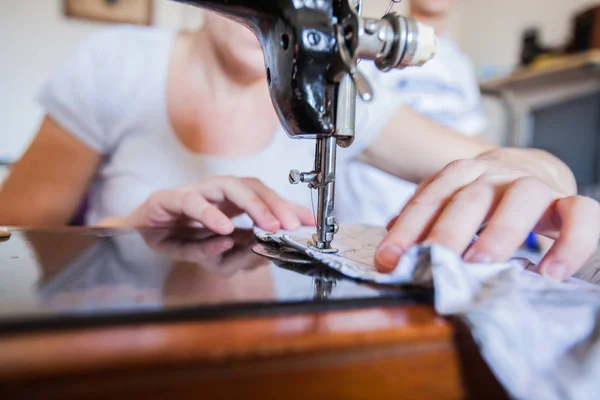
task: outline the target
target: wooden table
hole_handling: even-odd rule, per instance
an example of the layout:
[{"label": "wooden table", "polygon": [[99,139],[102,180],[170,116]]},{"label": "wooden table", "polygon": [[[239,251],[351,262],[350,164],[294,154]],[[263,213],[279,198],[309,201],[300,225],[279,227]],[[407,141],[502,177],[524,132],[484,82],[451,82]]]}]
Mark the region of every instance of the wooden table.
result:
[{"label": "wooden table", "polygon": [[[0,334],[0,399],[136,398],[141,397],[178,399],[182,398],[333,399],[422,399],[505,398],[504,393],[482,360],[466,329],[459,322],[438,317],[430,304],[369,307],[342,310],[203,320],[155,322],[10,333]],[[64,255],[67,249],[59,249],[52,235],[45,235],[55,252]],[[3,250],[0,242],[0,265],[15,255]],[[78,237],[89,240],[89,235]]]}]

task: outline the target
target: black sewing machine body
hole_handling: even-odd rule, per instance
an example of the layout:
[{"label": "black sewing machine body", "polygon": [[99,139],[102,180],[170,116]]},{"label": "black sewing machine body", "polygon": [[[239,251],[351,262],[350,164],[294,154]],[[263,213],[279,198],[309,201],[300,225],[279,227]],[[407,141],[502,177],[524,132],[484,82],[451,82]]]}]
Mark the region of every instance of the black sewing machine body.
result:
[{"label": "black sewing machine body", "polygon": [[356,94],[366,101],[373,99],[373,90],[368,81],[358,68],[359,60],[372,60],[381,71],[422,64],[434,56],[437,40],[433,29],[418,23],[414,19],[387,13],[380,19],[364,18],[360,16],[361,0],[175,0],[220,13],[250,28],[259,40],[264,52],[267,80],[273,105],[285,130],[290,137],[316,139],[314,169],[308,172],[290,171],[289,177],[290,183],[297,184],[301,182],[318,191],[316,233],[312,240],[313,246],[321,251],[336,252],[331,243],[338,227],[333,214],[334,204],[336,156],[337,146],[347,147],[352,144],[355,134]]},{"label": "black sewing machine body", "polygon": [[290,137],[312,138],[332,135],[335,130],[335,113],[336,83],[326,75],[331,72],[332,63],[335,58],[336,48],[334,26],[334,1],[328,0],[176,0],[181,2],[218,12],[241,23],[253,31],[262,45],[265,57],[266,71],[272,100],[278,113],[280,121]]}]

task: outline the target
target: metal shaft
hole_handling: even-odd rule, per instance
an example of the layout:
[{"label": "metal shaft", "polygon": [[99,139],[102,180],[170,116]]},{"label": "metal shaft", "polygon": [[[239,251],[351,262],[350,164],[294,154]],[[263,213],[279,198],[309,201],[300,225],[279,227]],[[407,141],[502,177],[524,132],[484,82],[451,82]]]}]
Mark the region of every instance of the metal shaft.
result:
[{"label": "metal shaft", "polygon": [[336,135],[338,145],[344,148],[348,147],[353,143],[355,134],[356,106],[356,101],[357,91],[350,74],[346,74],[339,84],[336,109]]},{"label": "metal shaft", "polygon": [[333,215],[335,194],[336,146],[347,147],[353,143],[355,131],[355,111],[356,91],[351,77],[348,73],[339,84],[336,108],[336,131],[334,135],[316,140],[314,164],[314,171],[302,173],[296,170],[290,171],[289,178],[290,183],[295,184],[302,182],[307,183],[310,188],[318,190],[317,231],[310,244],[323,252],[333,252],[338,251],[330,246],[338,229],[338,225]]},{"label": "metal shaft", "polygon": [[[336,146],[349,147],[354,140],[355,132],[356,92],[367,102],[373,97],[372,88],[357,67],[357,62],[361,59],[373,60],[378,68],[383,71],[414,65],[420,65],[434,55],[437,41],[433,29],[420,24],[411,18],[386,13],[382,19],[361,18],[359,13],[351,10],[355,9],[360,10],[359,1],[347,0],[350,7],[341,14],[347,12],[341,23],[335,26],[338,56],[344,68],[333,76],[338,85],[335,112],[335,132],[330,136],[317,138],[313,171],[302,173],[296,170],[290,171],[289,177],[290,183],[297,184],[301,182],[308,183],[309,187],[318,190],[317,230],[310,244],[323,252],[335,252],[331,245],[338,228],[333,212],[334,208],[336,160]],[[345,72],[344,76],[338,73]]]},{"label": "metal shaft", "polygon": [[325,300],[330,298],[333,290],[336,285],[336,281],[321,276],[313,278],[314,286],[314,300]]},{"label": "metal shaft", "polygon": [[334,234],[337,229],[337,225],[332,215],[334,207],[336,154],[336,136],[331,136],[325,138],[317,139],[315,154],[315,171],[320,171],[320,178],[318,186],[317,234],[314,241],[316,247],[322,250],[330,249]]}]

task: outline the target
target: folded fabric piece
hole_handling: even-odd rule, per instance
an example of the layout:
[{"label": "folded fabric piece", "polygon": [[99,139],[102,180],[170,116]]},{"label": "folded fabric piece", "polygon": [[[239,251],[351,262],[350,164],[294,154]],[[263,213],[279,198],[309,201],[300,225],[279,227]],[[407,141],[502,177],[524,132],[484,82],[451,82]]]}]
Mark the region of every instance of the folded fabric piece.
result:
[{"label": "folded fabric piece", "polygon": [[362,225],[343,225],[336,236],[335,245],[338,249],[337,253],[324,253],[306,245],[315,229],[307,227],[295,232],[289,232],[281,231],[273,234],[255,227],[255,235],[259,241],[287,246],[336,270],[346,276],[357,279],[369,281],[381,284],[414,284],[422,286],[432,286],[431,274],[421,277],[417,271],[396,269],[393,274],[385,274],[377,272],[373,264],[374,254],[379,243],[385,234],[385,228]]},{"label": "folded fabric piece", "polygon": [[[258,240],[289,246],[350,277],[385,284],[404,284],[434,287],[435,308],[440,315],[458,316],[469,326],[483,356],[498,379],[512,396],[519,399],[600,399],[600,287],[574,278],[566,282],[557,282],[526,269],[523,260],[513,260],[505,263],[487,264],[472,264],[464,262],[460,256],[441,246],[414,246],[403,256],[396,270],[390,274],[377,273],[372,263],[376,247],[385,233],[384,229],[362,226],[343,226],[336,238],[337,254],[322,253],[305,245],[313,230],[296,233],[281,232],[274,234],[256,230]],[[588,274],[600,266],[587,267]]]}]

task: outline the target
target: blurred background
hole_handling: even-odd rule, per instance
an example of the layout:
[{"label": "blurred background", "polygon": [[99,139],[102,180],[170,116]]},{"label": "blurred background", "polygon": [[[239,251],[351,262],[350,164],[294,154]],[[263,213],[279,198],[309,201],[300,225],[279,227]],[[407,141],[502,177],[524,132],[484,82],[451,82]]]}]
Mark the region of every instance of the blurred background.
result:
[{"label": "blurred background", "polygon": [[[585,187],[598,183],[600,172],[598,160],[599,142],[598,94],[600,90],[600,74],[595,66],[600,64],[600,57],[595,56],[593,38],[600,21],[595,19],[596,14],[588,15],[585,21],[579,21],[579,33],[586,29],[586,43],[577,57],[557,57],[553,50],[562,50],[572,42],[576,29],[576,16],[599,2],[585,0],[462,0],[452,15],[449,30],[458,45],[471,59],[478,74],[484,96],[483,107],[489,123],[484,138],[496,144],[541,147],[558,154],[575,170],[579,183]],[[35,101],[36,93],[55,67],[83,37],[112,24],[68,15],[69,11],[64,0],[0,0],[0,52],[2,59],[0,63],[0,162],[6,164],[18,159],[35,133],[43,112]],[[149,1],[148,20],[138,22],[166,28],[192,29],[202,23],[202,11],[165,0]],[[381,16],[389,3],[385,0],[364,0],[365,15]],[[406,0],[393,9],[405,13],[411,4]],[[71,1],[75,9],[87,0]],[[519,66],[528,65],[511,75]],[[540,136],[542,130],[549,133]]]}]

